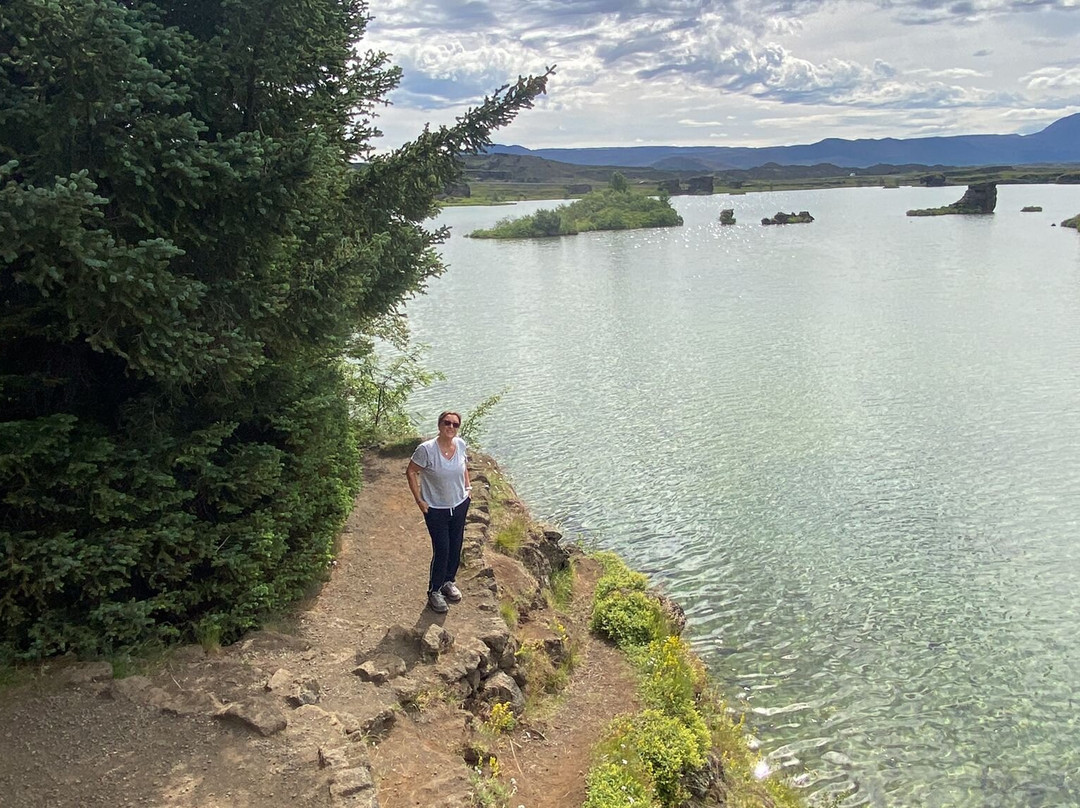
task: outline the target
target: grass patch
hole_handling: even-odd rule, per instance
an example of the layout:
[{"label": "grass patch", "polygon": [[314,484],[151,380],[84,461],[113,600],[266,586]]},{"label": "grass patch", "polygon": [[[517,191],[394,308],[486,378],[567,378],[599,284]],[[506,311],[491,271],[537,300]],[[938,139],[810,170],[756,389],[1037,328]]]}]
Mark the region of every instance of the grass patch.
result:
[{"label": "grass patch", "polygon": [[419,690],[415,695],[402,701],[401,706],[407,710],[413,710],[418,713],[422,714],[436,705],[453,703],[455,699],[449,691],[442,687]]},{"label": "grass patch", "polygon": [[506,555],[512,556],[516,555],[524,543],[528,534],[529,522],[527,517],[519,514],[512,517],[493,531],[491,543],[496,550]]},{"label": "grass patch", "polygon": [[518,609],[513,600],[507,599],[499,602],[499,613],[505,623],[511,630],[515,630],[518,625],[520,617]]},{"label": "grass patch", "polygon": [[550,600],[549,605],[554,609],[564,609],[568,607],[573,599],[576,577],[576,572],[572,558],[565,567],[553,571],[550,578]]}]

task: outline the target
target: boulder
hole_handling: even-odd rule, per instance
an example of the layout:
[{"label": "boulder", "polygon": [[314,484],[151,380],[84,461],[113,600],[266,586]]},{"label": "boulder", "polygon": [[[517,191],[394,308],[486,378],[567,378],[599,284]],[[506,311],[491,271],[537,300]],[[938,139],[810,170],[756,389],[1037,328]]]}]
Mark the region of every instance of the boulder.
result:
[{"label": "boulder", "polygon": [[454,644],[454,636],[446,629],[442,626],[432,623],[424,633],[421,639],[421,647],[424,653],[431,656],[436,656],[448,650]]},{"label": "boulder", "polygon": [[352,672],[357,675],[364,681],[381,684],[391,680],[405,673],[407,669],[406,661],[395,655],[387,654],[378,656],[363,663]]},{"label": "boulder", "polygon": [[525,710],[525,700],[521,690],[514,678],[502,670],[482,682],[480,696],[483,701],[490,703],[508,703],[515,714],[519,715]]},{"label": "boulder", "polygon": [[734,216],[734,209],[723,209],[720,214],[719,221],[721,225],[733,225],[737,222]]}]

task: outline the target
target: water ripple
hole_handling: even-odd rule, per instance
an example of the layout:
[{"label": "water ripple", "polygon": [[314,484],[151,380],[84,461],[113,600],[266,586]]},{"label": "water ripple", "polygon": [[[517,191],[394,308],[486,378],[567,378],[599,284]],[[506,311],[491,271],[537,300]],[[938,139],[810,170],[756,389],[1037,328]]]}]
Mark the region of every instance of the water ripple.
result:
[{"label": "water ripple", "polygon": [[[694,645],[746,717],[770,769],[790,773],[811,795],[847,794],[845,806],[1063,806],[1080,804],[1080,542],[1080,244],[1014,213],[1034,195],[1059,220],[1080,210],[1080,187],[1002,186],[994,218],[911,221],[902,211],[952,201],[955,189],[869,189],[676,200],[687,226],[676,231],[599,234],[546,242],[474,242],[454,236],[444,247],[452,269],[408,308],[415,333],[448,380],[413,398],[425,424],[445,405],[464,410],[505,386],[509,392],[489,417],[484,445],[503,461],[538,514],[599,545],[616,549],[664,586],[686,608]],[[763,228],[753,222],[780,209],[810,209],[818,219],[810,227]],[[453,209],[443,219],[465,230],[489,224],[506,210]],[[716,227],[718,209],[735,205],[739,225]]]}]

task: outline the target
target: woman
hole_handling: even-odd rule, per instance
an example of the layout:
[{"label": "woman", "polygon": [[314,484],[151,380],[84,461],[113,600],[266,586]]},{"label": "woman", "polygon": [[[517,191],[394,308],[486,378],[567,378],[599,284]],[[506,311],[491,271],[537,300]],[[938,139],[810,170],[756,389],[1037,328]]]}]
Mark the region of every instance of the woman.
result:
[{"label": "woman", "polygon": [[471,486],[467,464],[465,441],[457,436],[462,417],[454,411],[445,411],[438,416],[438,437],[423,442],[417,447],[406,469],[407,480],[417,505],[423,514],[432,543],[432,554],[428,590],[428,604],[434,612],[443,613],[448,611],[447,601],[456,603],[463,597],[455,582],[460,559],[466,515],[470,502]]}]

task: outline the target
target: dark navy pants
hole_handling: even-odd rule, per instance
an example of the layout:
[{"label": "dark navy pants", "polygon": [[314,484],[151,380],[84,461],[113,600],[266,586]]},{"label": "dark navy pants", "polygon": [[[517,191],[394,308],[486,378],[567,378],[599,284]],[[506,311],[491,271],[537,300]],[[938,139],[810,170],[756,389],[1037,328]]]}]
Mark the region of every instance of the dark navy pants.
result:
[{"label": "dark navy pants", "polygon": [[429,592],[437,591],[447,582],[454,581],[459,567],[466,516],[471,501],[467,497],[463,502],[452,508],[429,508],[424,518],[432,543],[432,559],[430,567]]}]

